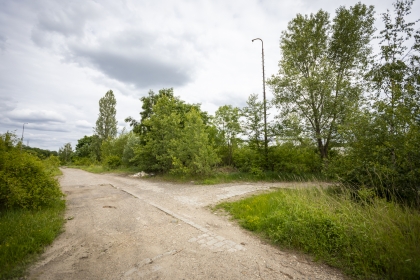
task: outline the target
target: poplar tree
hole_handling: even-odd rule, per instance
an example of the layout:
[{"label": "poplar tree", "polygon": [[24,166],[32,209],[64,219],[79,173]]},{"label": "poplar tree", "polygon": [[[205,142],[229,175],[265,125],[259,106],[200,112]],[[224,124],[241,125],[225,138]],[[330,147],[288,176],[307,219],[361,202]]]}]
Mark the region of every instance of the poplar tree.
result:
[{"label": "poplar tree", "polygon": [[99,114],[94,131],[96,135],[98,135],[101,141],[111,138],[112,139],[116,137],[117,133],[116,106],[116,100],[112,90],[109,90],[99,101]]}]

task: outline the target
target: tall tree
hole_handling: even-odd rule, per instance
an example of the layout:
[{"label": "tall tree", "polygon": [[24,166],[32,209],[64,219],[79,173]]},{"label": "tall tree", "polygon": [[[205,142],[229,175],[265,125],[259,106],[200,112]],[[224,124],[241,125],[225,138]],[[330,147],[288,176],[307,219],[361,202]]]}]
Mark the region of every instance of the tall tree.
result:
[{"label": "tall tree", "polygon": [[251,147],[257,149],[255,150],[260,150],[261,146],[265,144],[261,141],[263,141],[264,129],[264,114],[263,116],[264,111],[263,102],[258,101],[258,94],[251,94],[248,98],[247,102],[247,106],[241,110],[241,114],[243,118],[241,122],[242,131],[248,138],[248,142]]},{"label": "tall tree", "polygon": [[380,50],[368,76],[371,80],[376,91],[371,97],[370,101],[371,107],[354,121],[354,127],[350,136],[354,138],[350,142],[350,148],[339,164],[338,176],[353,186],[361,186],[374,188],[381,194],[420,206],[420,125],[417,119],[420,113],[420,30],[415,30],[415,22],[407,22],[406,18],[410,13],[413,1],[397,1],[394,5],[394,16],[388,11],[381,16],[385,27],[379,34],[380,44]]},{"label": "tall tree", "polygon": [[288,24],[287,30],[282,33],[280,46],[282,53],[282,57],[279,63],[279,73],[268,81],[274,92],[276,105],[280,110],[280,117],[285,120],[290,116],[299,116],[303,132],[307,132],[316,143],[322,159],[328,159],[328,151],[332,142],[337,140],[337,130],[339,126],[345,124],[346,120],[358,106],[358,102],[362,92],[363,78],[371,51],[370,42],[373,32],[374,12],[372,6],[368,7],[360,3],[348,9],[341,7],[336,10],[336,15],[331,24],[328,12],[321,10],[315,14],[303,16],[299,14]]},{"label": "tall tree", "polygon": [[[397,139],[406,134],[411,127],[416,124],[416,119],[420,114],[420,29],[414,30],[415,22],[406,22],[405,17],[411,13],[411,8],[414,0],[399,0],[394,4],[395,18],[393,21],[390,11],[381,15],[386,28],[380,32],[380,52],[376,61],[373,65],[370,75],[374,84],[377,94],[374,98],[374,107],[378,113],[381,121],[387,127],[383,130],[387,131],[387,141],[396,145],[402,143]],[[392,162],[395,166],[396,160],[395,147],[391,147]]]},{"label": "tall tree", "polygon": [[187,104],[178,98],[166,95],[159,98],[152,109],[153,113],[143,123],[148,129],[147,133],[140,134],[141,143],[133,148],[135,157],[132,161],[136,161],[140,168],[152,171],[170,172],[184,174],[207,174],[218,161],[217,156],[211,143],[207,131],[207,127],[204,123],[203,118],[198,105]]},{"label": "tall tree", "polygon": [[96,120],[95,134],[97,134],[102,141],[111,138],[115,138],[117,134],[116,106],[116,100],[112,90],[109,90],[99,101],[99,115],[97,121]]},{"label": "tall tree", "polygon": [[58,154],[59,160],[60,158],[61,163],[66,163],[70,162],[73,155],[73,150],[71,146],[71,143],[66,143],[63,147],[59,148]]},{"label": "tall tree", "polygon": [[214,125],[217,127],[219,136],[222,142],[221,144],[226,152],[223,158],[225,164],[230,165],[233,163],[233,150],[235,145],[237,141],[237,136],[241,131],[239,120],[240,116],[240,109],[236,107],[232,107],[231,105],[225,105],[220,107],[219,107],[215,114],[213,121]]}]

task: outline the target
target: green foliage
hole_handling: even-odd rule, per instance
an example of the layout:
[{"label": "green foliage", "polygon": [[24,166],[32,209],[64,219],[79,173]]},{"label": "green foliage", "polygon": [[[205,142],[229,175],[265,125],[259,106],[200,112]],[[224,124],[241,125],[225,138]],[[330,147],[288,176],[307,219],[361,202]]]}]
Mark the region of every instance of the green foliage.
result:
[{"label": "green foliage", "polygon": [[50,156],[42,161],[43,163],[45,172],[50,175],[53,176],[61,175],[61,171],[59,170],[60,162],[58,156],[50,155],[52,156]]},{"label": "green foliage", "polygon": [[96,120],[95,134],[98,135],[101,140],[105,140],[109,138],[114,138],[117,134],[117,130],[116,109],[116,100],[112,90],[109,90],[99,101],[99,113],[97,121]]},{"label": "green foliage", "polygon": [[103,157],[105,161],[107,157],[114,156],[119,157],[121,161],[123,156],[124,150],[127,143],[129,137],[129,133],[125,133],[124,130],[118,137],[114,138],[113,139],[109,138],[103,141],[101,147],[101,151],[102,159]]},{"label": "green foliage", "polygon": [[58,154],[61,164],[67,164],[71,163],[72,158],[74,153],[70,143],[66,143],[63,147],[59,148]]},{"label": "green foliage", "polygon": [[26,268],[35,258],[37,253],[43,252],[44,248],[51,243],[60,232],[64,221],[63,216],[65,208],[65,200],[57,200],[48,206],[38,210],[15,209],[1,210],[0,213],[0,279],[17,279],[23,276]]},{"label": "green foliage", "polygon": [[241,116],[243,117],[241,121],[241,131],[247,136],[248,140],[249,146],[260,152],[264,146],[264,110],[264,105],[262,101],[258,101],[258,94],[251,94],[248,98],[247,102],[247,106],[241,110]]},{"label": "green foliage", "polygon": [[242,172],[249,172],[254,171],[258,169],[263,170],[265,163],[265,159],[263,153],[258,150],[254,148],[254,146],[245,145],[234,150],[233,161],[236,167]]},{"label": "green foliage", "polygon": [[376,95],[371,96],[369,101],[372,105],[367,112],[360,113],[353,121],[351,128],[352,132],[347,135],[348,146],[343,157],[337,159],[331,167],[331,171],[342,181],[353,188],[365,187],[374,189],[380,195],[420,207],[420,128],[418,120],[420,101],[419,91],[420,87],[419,71],[420,41],[420,30],[414,31],[414,22],[407,23],[404,18],[409,14],[413,1],[398,1],[394,4],[395,10],[395,17],[393,21],[390,12],[382,14],[385,29],[380,32],[381,48],[377,61],[372,65],[369,77],[376,91]]},{"label": "green foliage", "polygon": [[14,146],[15,136],[8,133],[0,136],[0,208],[13,208],[17,207],[31,209],[36,209],[54,202],[56,200],[61,198],[62,194],[59,188],[58,182],[52,176],[53,170],[57,168],[57,159],[53,157],[49,159],[44,163],[36,157],[21,150],[18,146]]},{"label": "green foliage", "polygon": [[362,193],[358,200],[363,202],[366,197],[370,203],[356,203],[353,198],[353,194],[342,188],[339,192],[313,188],[299,190],[285,189],[267,194],[252,197],[241,201],[230,203],[224,203],[218,206],[228,210],[241,225],[250,230],[262,233],[275,243],[288,248],[301,250],[334,266],[341,268],[349,274],[363,278],[400,279],[418,279],[420,275],[420,220],[418,212],[375,198],[366,193]]},{"label": "green foliage", "polygon": [[369,43],[374,30],[373,6],[369,7],[359,3],[348,9],[341,7],[336,11],[336,16],[331,24],[328,13],[321,10],[315,14],[308,16],[297,15],[288,25],[287,30],[282,33],[280,46],[282,55],[279,65],[279,72],[277,76],[273,76],[268,82],[274,91],[275,98],[274,102],[281,111],[279,118],[283,126],[287,126],[289,116],[299,116],[299,129],[311,137],[316,142],[321,159],[327,159],[330,145],[339,140],[337,132],[338,127],[346,124],[348,118],[358,108],[366,65],[370,52]]},{"label": "green foliage", "polygon": [[75,151],[72,157],[72,165],[87,165],[94,164],[101,160],[101,149],[102,141],[98,135],[86,136],[86,134],[83,138],[79,139],[77,145],[76,143]]},{"label": "green foliage", "polygon": [[134,166],[136,162],[133,162],[135,155],[134,151],[136,147],[140,145],[140,137],[136,135],[136,134],[132,132],[133,133],[129,133],[126,144],[125,144],[122,157],[122,163],[126,166]]},{"label": "green foliage", "polygon": [[290,173],[298,175],[308,173],[318,173],[321,171],[322,163],[315,147],[311,145],[306,144],[302,144],[296,145],[291,142],[286,142],[269,148],[269,160],[270,164],[275,172],[279,172]]},{"label": "green foliage", "polygon": [[58,155],[57,151],[53,151],[41,149],[36,147],[31,147],[23,145],[22,148],[29,153],[31,153],[36,156],[40,159],[42,160],[46,159],[51,156],[58,156]]},{"label": "green foliage", "polygon": [[105,157],[103,162],[105,166],[111,169],[115,169],[121,166],[122,162],[120,157],[115,155],[110,155]]},{"label": "green foliage", "polygon": [[198,105],[194,105],[186,104],[178,98],[166,95],[162,95],[153,107],[153,114],[143,122],[144,126],[148,128],[147,133],[140,134],[140,140],[141,144],[133,148],[136,157],[132,161],[137,163],[141,169],[151,171],[166,172],[170,172],[182,174],[204,174],[208,173],[217,161],[213,148],[208,138],[207,127],[204,122],[203,117]]},{"label": "green foliage", "polygon": [[185,114],[184,128],[180,132],[179,137],[172,140],[168,149],[172,159],[173,168],[172,168],[170,173],[188,175],[192,174],[199,175],[209,175],[212,171],[212,167],[216,165],[219,161],[219,158],[210,143],[206,128],[198,111],[192,109],[191,111]]},{"label": "green foliage", "polygon": [[239,122],[240,114],[240,109],[236,107],[232,107],[231,105],[225,105],[220,107],[215,113],[215,116],[213,122],[218,131],[217,139],[219,140],[217,144],[220,146],[219,153],[222,160],[225,165],[232,165],[233,161],[233,151],[239,140],[237,136],[241,131],[241,127]]}]

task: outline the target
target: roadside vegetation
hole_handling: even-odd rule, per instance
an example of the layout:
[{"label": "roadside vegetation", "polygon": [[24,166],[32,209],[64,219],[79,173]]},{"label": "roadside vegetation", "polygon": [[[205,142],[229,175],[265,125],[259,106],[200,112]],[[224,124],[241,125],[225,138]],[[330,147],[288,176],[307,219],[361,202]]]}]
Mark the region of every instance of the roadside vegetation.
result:
[{"label": "roadside vegetation", "polygon": [[[140,118],[127,117],[125,121],[130,124],[132,131],[117,132],[116,100],[111,89],[99,101],[99,115],[92,135],[80,138],[74,150],[68,142],[57,152],[62,165],[74,166],[93,172],[150,172],[165,180],[211,184],[238,181],[327,181],[340,186],[339,195],[319,190],[303,191],[282,191],[275,200],[283,203],[267,202],[266,217],[252,214],[247,218],[238,216],[246,227],[253,230],[266,231],[260,221],[267,221],[267,235],[276,243],[304,250],[354,275],[365,277],[416,278],[418,269],[418,231],[420,200],[420,29],[416,25],[419,21],[408,21],[414,0],[397,0],[391,9],[380,15],[384,28],[378,32],[375,28],[374,7],[358,3],[350,7],[338,7],[334,16],[322,10],[310,15],[296,15],[280,35],[281,58],[278,72],[266,81],[273,93],[273,99],[266,104],[274,116],[269,116],[266,130],[264,123],[264,104],[256,94],[249,94],[245,107],[221,106],[211,115],[201,109],[201,104],[190,104],[175,96],[173,88],[161,89],[156,93],[152,90],[141,98]],[[239,202],[237,211],[247,211],[248,205]],[[301,212],[296,216],[283,214],[294,209]],[[389,261],[392,254],[400,258],[393,263]],[[379,45],[378,53],[374,53],[373,45]],[[256,220],[254,229],[251,221],[254,215]],[[385,229],[391,230],[387,237]]]},{"label": "roadside vegetation", "polygon": [[59,233],[64,222],[63,215],[65,208],[65,202],[62,198],[63,194],[60,190],[58,181],[53,177],[60,174],[59,167],[60,162],[58,157],[52,155],[42,160],[32,153],[24,150],[15,135],[11,133],[0,135],[0,279],[8,279],[20,277],[24,274],[27,265],[43,250],[46,245],[50,244]]},{"label": "roadside vegetation", "polygon": [[325,189],[316,188],[306,189],[283,189],[267,194],[259,195],[235,202],[228,202],[220,204],[215,208],[222,208],[229,212],[244,228],[260,234],[281,248],[294,249],[312,255],[315,260],[320,260],[332,266],[340,268],[349,275],[365,279],[420,279],[420,220],[418,211],[399,204],[393,201],[377,198],[373,192],[367,189],[362,189],[355,193],[345,188],[331,188]]}]

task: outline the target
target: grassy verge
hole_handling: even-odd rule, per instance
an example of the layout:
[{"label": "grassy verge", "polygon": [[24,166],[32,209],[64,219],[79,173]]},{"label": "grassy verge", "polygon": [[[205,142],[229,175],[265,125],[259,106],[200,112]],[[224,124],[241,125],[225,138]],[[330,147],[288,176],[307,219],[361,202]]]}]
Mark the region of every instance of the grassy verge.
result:
[{"label": "grassy verge", "polygon": [[281,181],[294,182],[322,181],[327,179],[320,174],[298,174],[280,173],[267,171],[256,174],[240,172],[230,172],[226,173],[220,172],[208,177],[204,178],[198,178],[197,184],[202,184],[207,185],[224,183],[237,182],[256,182],[260,181],[271,182],[277,182]]},{"label": "grassy verge", "polygon": [[[207,176],[177,175],[168,173],[166,174],[156,174],[153,178],[165,181],[183,183],[194,181],[195,184],[202,185],[209,185],[226,183],[237,182],[257,182],[261,181],[270,182],[300,182],[323,181],[328,181],[327,177],[321,174],[315,174],[311,173],[303,174],[280,173],[267,171],[256,174],[236,171],[229,172],[215,172],[213,175]],[[103,173],[129,173],[133,174],[142,171],[135,167],[122,167],[115,169],[111,169],[101,165],[92,165],[88,166],[67,166],[70,168],[75,168],[84,170],[88,172],[100,174]]]},{"label": "grassy verge", "polygon": [[77,165],[70,165],[66,167],[80,169],[89,172],[98,174],[105,173],[135,173],[139,172],[138,168],[134,167],[122,167],[115,169],[111,169],[107,167],[100,165],[81,166]]},{"label": "grassy verge", "polygon": [[43,251],[44,246],[50,244],[60,232],[64,221],[63,216],[65,208],[65,200],[59,200],[49,206],[40,210],[27,210],[23,209],[3,210],[0,211],[0,279],[8,279],[20,277],[24,274],[26,266],[33,260],[37,254]]},{"label": "grassy verge", "polygon": [[326,190],[314,189],[283,189],[278,191],[249,198],[241,201],[221,204],[216,207],[226,209],[245,228],[262,234],[276,244],[286,248],[295,249],[308,253],[318,259],[341,269],[349,275],[364,278],[397,279],[420,279],[420,212],[402,207],[394,203],[370,197],[362,194],[357,203],[348,191],[332,192],[330,188]]}]

